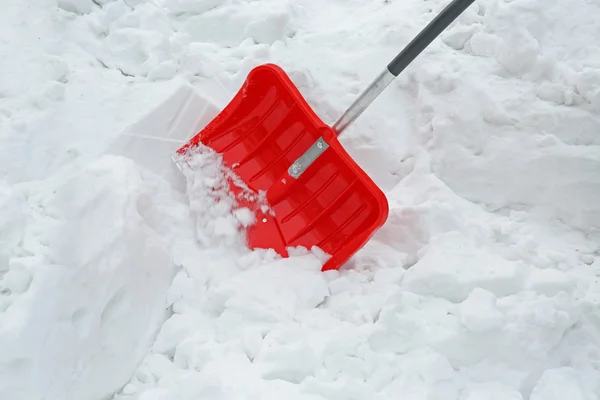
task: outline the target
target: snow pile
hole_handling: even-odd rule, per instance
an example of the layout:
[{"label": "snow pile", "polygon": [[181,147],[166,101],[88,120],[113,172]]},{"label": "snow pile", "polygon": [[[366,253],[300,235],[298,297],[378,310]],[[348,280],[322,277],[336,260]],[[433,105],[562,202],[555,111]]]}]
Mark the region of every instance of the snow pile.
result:
[{"label": "snow pile", "polygon": [[54,398],[86,397],[103,398],[123,384],[122,377],[132,374],[137,366],[137,361],[147,350],[154,337],[157,325],[166,317],[165,293],[175,272],[169,250],[170,244],[160,232],[169,216],[157,210],[159,183],[144,179],[131,161],[108,157],[87,165],[79,171],[66,171],[45,184],[21,190],[5,185],[4,192],[9,194],[2,202],[3,215],[11,217],[2,223],[2,231],[8,234],[3,239],[0,320],[1,364],[0,392],[3,398],[14,398],[18,394],[24,398],[44,398],[49,388]]},{"label": "snow pile", "polygon": [[[553,217],[557,217],[570,226],[588,230],[600,225],[600,183],[597,147],[600,143],[598,134],[600,89],[600,50],[587,43],[587,38],[599,35],[593,24],[598,11],[597,6],[586,3],[577,4],[577,12],[566,12],[562,3],[555,2],[517,1],[513,2],[492,2],[476,7],[478,11],[464,27],[448,34],[445,42],[459,50],[455,36],[463,32],[460,49],[477,56],[478,60],[460,67],[460,72],[437,63],[426,72],[418,72],[423,78],[419,85],[420,108],[427,111],[426,130],[434,156],[434,171],[459,194],[470,200],[481,202],[493,210],[508,206],[532,207]],[[463,90],[440,91],[441,82],[448,81],[448,76],[452,77],[445,87],[460,78],[469,82]],[[485,74],[491,74],[489,79],[480,79]]]},{"label": "snow pile", "polygon": [[600,58],[597,4],[588,1],[478,0],[398,78],[340,139],[348,151],[386,193],[391,204],[388,222],[342,270],[322,273],[319,255],[299,250],[285,260],[268,250],[248,251],[237,229],[252,222],[252,215],[226,193],[219,157],[207,151],[195,157],[195,168],[180,175],[169,158],[175,149],[205,124],[230,100],[252,66],[266,62],[280,63],[325,122],[333,122],[403,46],[449,1],[373,1],[75,0],[4,1],[0,27],[0,45],[0,398],[19,400],[55,399],[134,400],[297,398],[308,399],[555,400],[600,399],[600,311],[600,174]]}]

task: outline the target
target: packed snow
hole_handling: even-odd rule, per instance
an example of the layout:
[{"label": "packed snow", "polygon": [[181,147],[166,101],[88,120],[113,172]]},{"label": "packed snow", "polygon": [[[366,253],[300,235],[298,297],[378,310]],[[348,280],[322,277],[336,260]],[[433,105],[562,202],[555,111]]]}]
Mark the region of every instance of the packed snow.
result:
[{"label": "packed snow", "polygon": [[231,98],[254,66],[271,61],[283,67],[321,118],[331,124],[385,66],[450,0],[3,0],[0,15],[0,400],[153,400],[232,399],[381,400],[600,400],[600,3],[589,0],[478,0],[417,58],[340,138],[346,149],[384,191],[390,203],[390,217],[375,237],[339,271],[321,272],[322,255],[314,249],[297,249],[285,260],[270,250],[248,250],[237,228],[252,222],[252,216],[223,193],[221,160],[207,150],[192,169],[178,169],[171,158],[177,148],[210,121]]}]

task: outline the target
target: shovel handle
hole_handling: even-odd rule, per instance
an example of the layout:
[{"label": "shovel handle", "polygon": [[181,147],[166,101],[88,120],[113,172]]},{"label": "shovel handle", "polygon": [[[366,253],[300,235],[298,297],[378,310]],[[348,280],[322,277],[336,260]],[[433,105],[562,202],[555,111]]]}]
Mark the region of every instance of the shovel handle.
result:
[{"label": "shovel handle", "polygon": [[453,0],[399,53],[343,114],[333,126],[335,132],[338,136],[364,112],[367,108],[392,81],[436,38],[459,16],[476,0]]}]

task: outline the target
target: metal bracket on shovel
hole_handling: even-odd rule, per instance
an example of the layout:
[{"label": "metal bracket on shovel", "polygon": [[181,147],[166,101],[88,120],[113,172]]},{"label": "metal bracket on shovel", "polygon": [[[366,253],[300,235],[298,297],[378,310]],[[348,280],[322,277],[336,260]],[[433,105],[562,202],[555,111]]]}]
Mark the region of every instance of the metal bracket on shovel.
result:
[{"label": "metal bracket on shovel", "polygon": [[[272,249],[283,257],[288,256],[289,247],[318,248],[331,257],[323,265],[322,270],[338,269],[369,241],[372,236],[386,221],[389,211],[388,201],[384,193],[350,156],[337,139],[420,53],[475,0],[454,0],[435,18],[399,53],[350,106],[330,128],[315,114],[291,80],[281,68],[271,63],[255,67],[249,74],[244,85],[225,108],[200,132],[178,151],[179,155],[187,154],[188,149],[202,143],[221,155],[225,165],[231,166],[235,175],[251,192],[266,194],[258,197],[267,202],[254,204],[253,196],[236,196],[242,206],[255,213],[257,222],[246,227],[248,248],[257,249]],[[231,192],[235,194],[240,190],[230,185]]]},{"label": "metal bracket on shovel", "polygon": [[296,179],[325,151],[329,146],[321,136],[310,148],[289,167],[288,172],[290,176]]},{"label": "metal bracket on shovel", "polygon": [[[352,104],[336,122],[332,127],[337,136],[338,136],[365,111],[368,107],[390,83],[394,80],[395,76],[386,67],[378,76],[362,93]],[[292,164],[288,170],[289,175],[296,179],[330,146],[320,137],[305,153]]]}]

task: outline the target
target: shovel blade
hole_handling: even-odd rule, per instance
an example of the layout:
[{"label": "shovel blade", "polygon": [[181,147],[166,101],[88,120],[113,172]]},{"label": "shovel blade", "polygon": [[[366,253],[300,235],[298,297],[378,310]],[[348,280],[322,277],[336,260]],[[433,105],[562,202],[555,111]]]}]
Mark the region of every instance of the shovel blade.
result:
[{"label": "shovel blade", "polygon": [[[266,192],[270,210],[255,209],[256,223],[247,229],[248,244],[250,248],[272,248],[285,258],[288,247],[302,246],[309,249],[315,246],[331,256],[323,266],[323,270],[338,269],[364,246],[388,217],[388,204],[385,195],[339,144],[334,130],[320,120],[282,69],[272,64],[264,64],[253,69],[236,95],[220,114],[178,151],[182,155],[201,142],[223,156],[223,161],[248,188],[256,193]],[[320,138],[329,146],[298,178],[288,175],[288,168]],[[240,190],[232,185],[232,191],[237,194]]]}]

